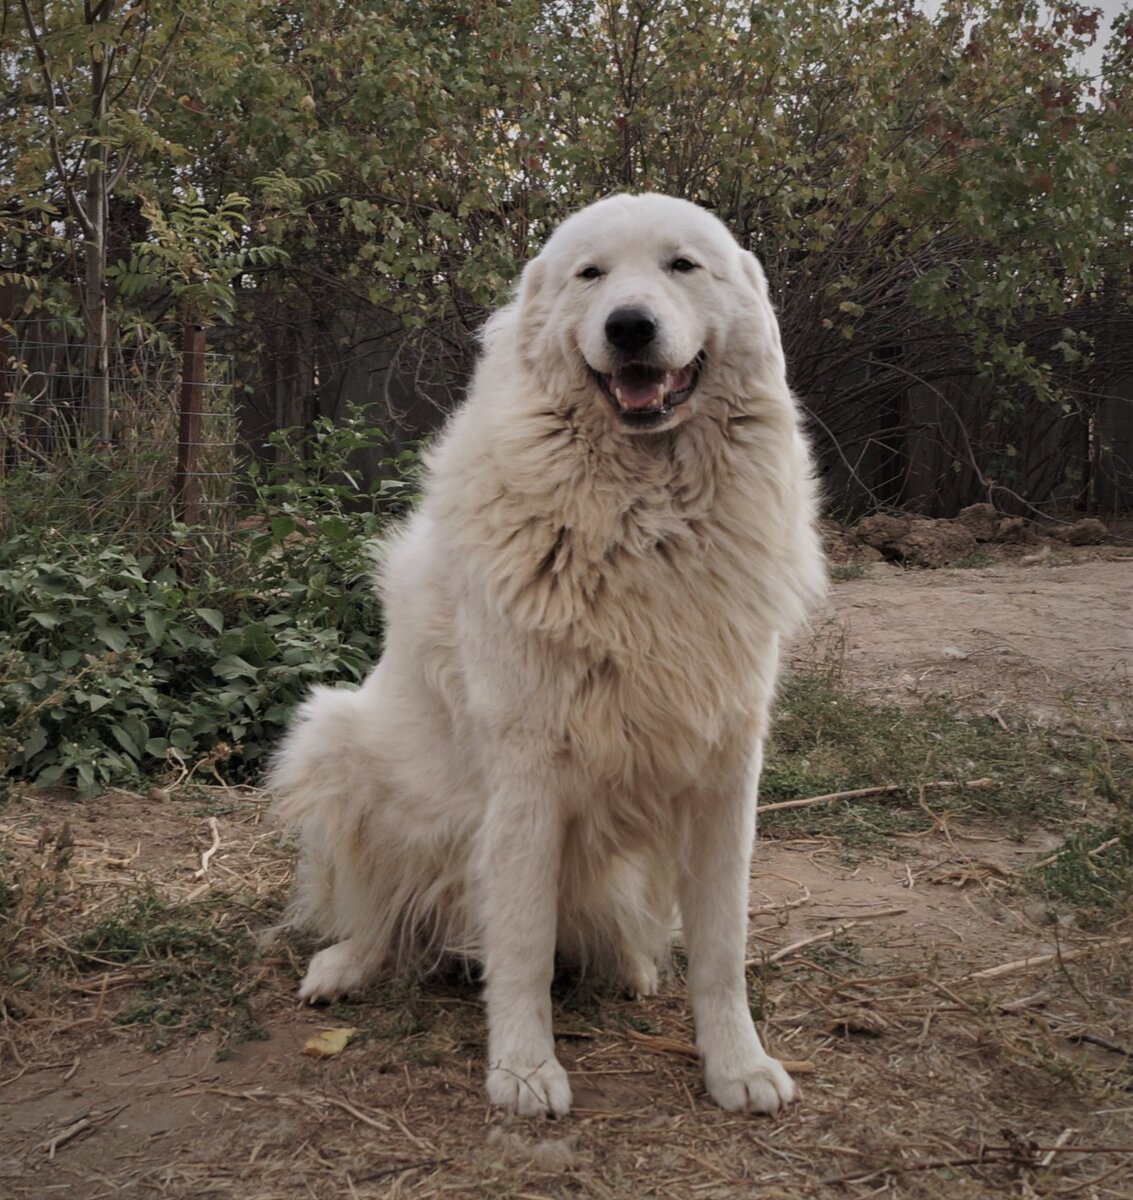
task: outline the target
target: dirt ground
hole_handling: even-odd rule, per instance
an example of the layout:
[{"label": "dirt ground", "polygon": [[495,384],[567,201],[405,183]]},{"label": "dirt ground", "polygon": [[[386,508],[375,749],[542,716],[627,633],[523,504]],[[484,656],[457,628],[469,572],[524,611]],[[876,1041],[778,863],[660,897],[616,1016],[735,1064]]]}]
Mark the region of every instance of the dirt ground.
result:
[{"label": "dirt ground", "polygon": [[[0,1197],[29,1198],[228,1197],[245,1200],[303,1197],[866,1197],[1133,1197],[1133,924],[1128,917],[1098,930],[1036,904],[1016,883],[1022,869],[1056,850],[1060,832],[1036,825],[1023,836],[934,818],[924,830],[856,854],[825,836],[761,839],[751,891],[751,996],[771,1051],[796,1063],[803,1100],[778,1118],[736,1117],[709,1105],[688,1050],[692,1024],[676,977],[651,1001],[632,1002],[564,983],[556,992],[557,1043],[575,1089],[576,1111],[561,1123],[520,1121],[489,1112],[482,1098],[483,1025],[474,985],[462,978],[381,987],[357,1002],[318,1012],[293,1005],[303,950],[284,938],[265,942],[243,967],[239,991],[258,1036],[183,1031],[155,1051],[148,1030],[113,1020],[135,1004],[147,970],[110,960],[59,974],[51,988],[0,979]],[[878,563],[836,584],[829,610],[796,658],[842,656],[848,680],[866,695],[914,700],[946,693],[974,712],[1063,726],[1094,724],[1121,745],[1127,737],[1133,664],[1133,554],[1099,547],[1089,559],[914,573]],[[67,908],[89,920],[133,894],[154,894],[185,912],[198,905],[218,929],[264,930],[286,890],[291,858],[266,821],[266,797],[250,791],[213,791],[209,796],[116,793],[79,806],[48,796],[18,798],[0,811],[0,868],[47,862],[63,814],[75,839],[58,871],[54,915],[35,926],[40,955],[66,947]],[[316,1060],[302,1049],[317,1030],[345,1025],[359,1032],[338,1056]]]},{"label": "dirt ground", "polygon": [[866,694],[909,699],[948,695],[973,712],[1014,711],[1056,728],[1089,720],[1099,724],[1128,722],[1133,692],[1133,551],[1117,549],[1075,562],[1062,555],[1028,566],[1006,563],[981,569],[916,572],[877,562],[860,578],[840,582],[824,621],[818,622],[818,644],[840,641],[852,683]]}]

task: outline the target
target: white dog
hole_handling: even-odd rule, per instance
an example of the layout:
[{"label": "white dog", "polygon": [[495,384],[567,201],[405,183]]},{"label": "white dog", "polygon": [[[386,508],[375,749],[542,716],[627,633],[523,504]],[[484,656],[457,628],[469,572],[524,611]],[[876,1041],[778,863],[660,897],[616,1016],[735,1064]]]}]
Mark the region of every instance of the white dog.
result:
[{"label": "white dog", "polygon": [[382,556],[387,641],[379,664],[358,691],[321,688],[305,703],[276,760],[272,782],[283,815],[301,834],[297,919],[334,943],[314,956],[299,993],[311,1002],[358,989],[379,973],[453,952],[478,959],[483,968],[488,1025],[487,1093],[493,1103],[525,1115],[568,1113],[572,1089],[555,1055],[549,991],[556,953],[641,995],[655,991],[679,901],[688,962],[688,986],[708,1092],[726,1109],[772,1112],[796,1097],[793,1081],[760,1044],[746,999],[744,959],[757,786],[781,639],[795,631],[824,587],[809,458],[787,382],[778,330],[761,268],[716,219],[692,204],[656,194],[602,200],[565,221],[523,273],[516,300],[490,319],[469,395],[429,456],[424,500]]}]

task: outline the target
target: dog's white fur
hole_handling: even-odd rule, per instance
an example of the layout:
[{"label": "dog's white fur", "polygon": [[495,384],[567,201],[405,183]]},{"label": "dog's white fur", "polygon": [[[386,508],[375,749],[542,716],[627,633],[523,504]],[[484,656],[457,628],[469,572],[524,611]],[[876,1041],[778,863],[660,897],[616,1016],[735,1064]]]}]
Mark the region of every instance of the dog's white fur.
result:
[{"label": "dog's white fur", "polygon": [[[299,995],[310,1002],[358,989],[380,972],[456,951],[483,965],[489,1034],[487,1089],[492,1102],[522,1114],[565,1114],[572,1103],[568,1077],[555,1057],[549,992],[555,952],[642,995],[655,991],[678,900],[688,957],[688,985],[708,1091],[727,1110],[774,1111],[795,1097],[795,1084],[761,1046],[747,1005],[744,968],[746,919],[758,776],[782,639],[796,630],[824,586],[809,459],[787,383],[779,335],[762,270],[715,218],[682,200],[646,195],[611,197],[568,218],[524,271],[516,300],[489,321],[470,393],[429,456],[424,500],[384,553],[381,580],[387,623],[384,656],[359,690],[319,688],[303,707],[278,756],[271,780],[282,814],[301,834],[297,919],[334,943],[312,958]],[[666,371],[701,362],[699,385],[652,429],[626,428],[595,377],[618,366],[604,326],[610,311],[627,305],[650,313],[658,330],[651,352]]]}]

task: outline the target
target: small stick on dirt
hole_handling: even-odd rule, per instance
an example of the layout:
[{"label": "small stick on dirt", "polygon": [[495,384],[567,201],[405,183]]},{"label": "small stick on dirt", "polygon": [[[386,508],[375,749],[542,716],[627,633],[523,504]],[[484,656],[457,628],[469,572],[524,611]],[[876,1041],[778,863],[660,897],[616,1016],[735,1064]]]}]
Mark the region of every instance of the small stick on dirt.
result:
[{"label": "small stick on dirt", "polygon": [[54,1159],[56,1151],[59,1147],[98,1125],[106,1122],[124,1110],[129,1105],[123,1104],[101,1113],[89,1114],[75,1120],[53,1137],[41,1143],[40,1148],[48,1154],[49,1159]]},{"label": "small stick on dirt", "polygon": [[103,996],[108,989],[123,986],[131,986],[148,973],[148,967],[143,969],[132,968],[128,970],[116,973],[105,972],[98,982],[94,984],[80,983],[68,983],[63,985],[67,991],[75,992],[86,995]]},{"label": "small stick on dirt", "polygon": [[[1065,854],[1067,850],[1063,848],[1033,864],[1031,870],[1037,870],[1049,866]],[[1089,857],[1096,857],[1120,842],[1120,837],[1114,837],[1087,852]]]},{"label": "small stick on dirt", "polygon": [[102,865],[109,869],[124,869],[129,866],[139,858],[141,853],[141,842],[137,841],[134,853],[125,858],[108,858],[104,859]]},{"label": "small stick on dirt", "polygon": [[892,1164],[869,1171],[860,1171],[841,1176],[822,1178],[818,1183],[827,1186],[851,1183],[865,1183],[882,1176],[953,1167],[987,1164],[990,1160],[985,1154],[960,1158],[942,1159],[910,1164]]},{"label": "small stick on dirt", "polygon": [[[977,1155],[933,1160],[903,1164],[892,1163],[873,1170],[855,1172],[844,1176],[823,1178],[820,1182],[824,1185],[851,1183],[862,1183],[883,1175],[891,1175],[961,1166],[989,1165],[995,1163],[1020,1163],[1020,1146],[1009,1144],[1003,1146],[983,1145]],[[1045,1157],[1038,1165],[1049,1166],[1055,1155],[1060,1153],[1089,1154],[1111,1153],[1125,1155],[1133,1154],[1133,1147],[1084,1146],[1067,1146],[1063,1144],[1064,1138],[1074,1131],[1069,1130],[1052,1146],[1028,1145],[1027,1150],[1034,1154],[1045,1153]],[[1128,1165],[1120,1162],[1117,1167],[1096,1178],[1104,1180]],[[1048,1194],[1061,1195],[1080,1190],[1080,1184],[1071,1189]]]},{"label": "small stick on dirt", "polygon": [[1059,1136],[1055,1142],[1054,1147],[1046,1152],[1039,1165],[1044,1168],[1048,1168],[1054,1160],[1058,1150],[1062,1147],[1077,1130],[1072,1127],[1068,1127]]},{"label": "small stick on dirt", "polygon": [[[784,947],[767,957],[767,963],[775,963],[812,944],[835,937],[861,922],[904,914],[908,910],[904,908],[894,908],[860,916],[830,929],[803,939]],[[762,961],[759,957],[747,960],[746,965],[756,965]]]},{"label": "small stick on dirt", "polygon": [[318,1098],[319,1102],[337,1107],[356,1119],[373,1128],[383,1132],[390,1132],[391,1126],[387,1123],[379,1121],[367,1115],[344,1099],[325,1095]]},{"label": "small stick on dirt", "polygon": [[[882,785],[825,794],[808,798],[764,804],[760,804],[758,810],[761,815],[770,812],[798,808],[843,800],[898,793],[914,790],[913,785],[897,784],[899,785]],[[948,780],[932,781],[916,786],[918,790],[946,790],[960,787],[972,789],[992,786],[995,781],[989,777],[966,782]]]},{"label": "small stick on dirt", "polygon": [[1095,1045],[1107,1051],[1129,1058],[1133,1058],[1133,1052],[1121,1045],[1094,1034],[1087,1033],[1066,1034],[1068,1040]]},{"label": "small stick on dirt", "polygon": [[[656,1035],[651,1035],[632,1030],[626,1030],[627,1035],[630,1041],[644,1048],[656,1053],[673,1055],[697,1061],[701,1058],[699,1052],[693,1044],[682,1040]],[[781,1064],[790,1074],[813,1074],[816,1069],[814,1062],[809,1060],[781,1060]]]},{"label": "small stick on dirt", "polygon": [[412,1171],[425,1169],[449,1164],[452,1160],[448,1158],[433,1158],[412,1163],[400,1164],[385,1168],[358,1178],[357,1183],[367,1183],[392,1176],[404,1174]]},{"label": "small stick on dirt", "polygon": [[1074,950],[1037,955],[1003,964],[971,973],[961,978],[962,982],[997,978],[1009,974],[1057,961],[1070,962],[1089,955],[1100,949],[1120,946],[1133,942],[1133,937],[1126,936],[1107,943],[1101,943]]},{"label": "small stick on dirt", "polygon": [[211,858],[219,848],[221,843],[220,838],[218,822],[216,817],[209,817],[207,823],[212,835],[212,844],[201,855],[201,868],[194,873],[193,878],[203,878],[207,872]]},{"label": "small stick on dirt", "polygon": [[801,889],[803,895],[791,901],[773,902],[767,904],[749,908],[748,913],[749,918],[759,915],[765,915],[784,912],[803,905],[810,901],[811,895],[809,888],[801,882],[775,872],[761,873],[761,877],[774,877],[785,881]]},{"label": "small stick on dirt", "polygon": [[1012,1013],[1033,1007],[1040,1007],[1049,1000],[1049,991],[1040,991],[1012,1001],[1000,1003],[997,1007],[1002,1013]]},{"label": "small stick on dirt", "polygon": [[1094,1188],[1098,1184],[1112,1177],[1126,1168],[1127,1164],[1119,1163],[1114,1167],[1100,1175],[1084,1181],[1071,1187],[1062,1189],[1047,1194],[1055,1197],[1075,1195],[1089,1188]]},{"label": "small stick on dirt", "polygon": [[94,1017],[95,1023],[102,1018],[108,989],[109,973],[104,973],[101,988],[98,994],[98,1000]]}]

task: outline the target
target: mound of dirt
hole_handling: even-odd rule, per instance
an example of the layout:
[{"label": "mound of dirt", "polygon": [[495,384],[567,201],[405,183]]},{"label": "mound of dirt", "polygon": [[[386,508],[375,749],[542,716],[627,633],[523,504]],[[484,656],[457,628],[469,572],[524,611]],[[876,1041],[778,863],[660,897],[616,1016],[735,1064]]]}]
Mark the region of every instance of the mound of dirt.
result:
[{"label": "mound of dirt", "polygon": [[848,529],[828,521],[823,530],[828,555],[834,563],[887,561],[910,567],[937,568],[969,563],[979,552],[988,561],[1040,553],[1052,554],[1055,549],[1097,547],[1120,539],[1099,519],[1091,517],[1068,523],[1039,526],[1020,517],[1002,515],[990,504],[974,504],[962,510],[954,519],[928,518],[905,514],[876,514],[865,517]]}]

